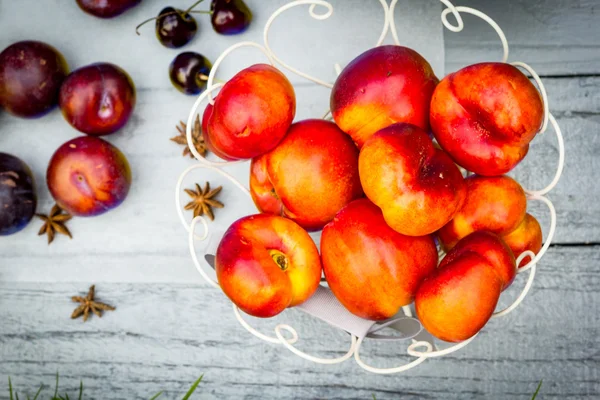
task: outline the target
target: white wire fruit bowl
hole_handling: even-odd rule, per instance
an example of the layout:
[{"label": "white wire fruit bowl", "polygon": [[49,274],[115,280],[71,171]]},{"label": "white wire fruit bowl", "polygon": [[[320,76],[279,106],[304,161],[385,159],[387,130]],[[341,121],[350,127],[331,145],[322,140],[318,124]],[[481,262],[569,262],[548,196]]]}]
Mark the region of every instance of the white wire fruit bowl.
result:
[{"label": "white wire fruit bowl", "polygon": [[[348,333],[351,340],[350,349],[343,355],[336,358],[321,358],[306,353],[293,346],[300,339],[297,331],[289,324],[277,324],[274,329],[274,336],[259,332],[244,319],[239,308],[233,304],[234,315],[243,327],[255,336],[267,342],[282,345],[300,357],[320,364],[335,364],[343,362],[353,357],[358,365],[368,371],[381,374],[399,373],[414,367],[429,358],[444,356],[464,347],[476,338],[477,334],[459,343],[440,349],[414,316],[409,306],[402,307],[402,314],[380,323],[359,318],[346,310],[327,287],[321,285],[315,294],[304,303],[296,307]],[[247,196],[248,202],[252,203],[249,189],[221,168],[245,161],[211,161],[201,156],[193,145],[192,136],[192,126],[201,106],[206,102],[214,104],[213,93],[225,84],[214,83],[217,70],[226,57],[235,50],[244,47],[255,48],[263,53],[271,65],[280,67],[331,90],[333,84],[311,76],[285,63],[275,55],[269,44],[269,31],[274,20],[285,11],[298,6],[308,6],[309,15],[316,20],[325,20],[333,14],[333,6],[325,0],[293,0],[275,11],[268,20],[263,31],[264,45],[247,41],[238,43],[225,50],[216,60],[207,81],[207,89],[198,97],[189,114],[186,133],[189,147],[197,162],[182,172],[177,182],[175,199],[178,215],[188,234],[189,251],[197,270],[211,286],[220,289],[214,270],[214,255],[224,230],[210,232],[208,222],[201,216],[195,217],[189,224],[184,215],[180,197],[184,180],[189,173],[198,169],[207,169],[220,174]],[[550,212],[550,223],[543,246],[537,254],[527,250],[516,259],[516,266],[529,257],[530,261],[516,271],[520,275],[529,274],[521,292],[509,306],[493,314],[492,318],[501,318],[516,309],[526,296],[532,286],[536,272],[536,266],[551,244],[556,228],[556,214],[553,204],[546,196],[559,182],[564,163],[564,144],[560,128],[549,110],[548,98],[543,83],[537,73],[526,63],[514,60],[511,65],[526,70],[535,81],[542,98],[544,109],[543,123],[538,133],[544,133],[550,123],[557,138],[559,158],[554,178],[545,188],[537,190],[525,190],[528,200],[543,202]],[[379,368],[366,364],[360,357],[361,346],[366,337],[373,339],[398,340],[410,341],[405,351],[413,360],[402,365],[390,368]],[[509,47],[502,29],[487,15],[473,8],[456,6],[447,0],[439,0],[446,7],[441,14],[441,21],[446,28],[453,32],[460,32],[465,27],[460,13],[472,14],[484,20],[498,33],[503,49],[502,62],[508,63]],[[397,0],[392,0],[389,5],[386,0],[379,0],[384,12],[384,25],[376,46],[380,46],[390,32],[395,44],[400,45],[393,16]],[[199,259],[194,244],[206,240],[205,256]],[[384,328],[392,328],[400,332],[393,336],[378,334]],[[448,20],[450,13],[454,16],[457,25],[452,25]],[[204,227],[201,235],[196,232],[198,222]],[[335,68],[338,75],[342,69],[336,63]],[[327,119],[330,115],[329,110],[322,118]],[[290,336],[284,337],[284,331]]]}]

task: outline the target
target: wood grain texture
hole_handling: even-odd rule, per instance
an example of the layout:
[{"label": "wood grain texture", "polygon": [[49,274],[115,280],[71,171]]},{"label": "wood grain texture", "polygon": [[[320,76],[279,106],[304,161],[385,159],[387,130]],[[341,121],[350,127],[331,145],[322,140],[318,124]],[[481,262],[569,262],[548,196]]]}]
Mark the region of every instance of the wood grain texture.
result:
[{"label": "wood grain texture", "polygon": [[[479,9],[495,20],[504,31],[510,46],[509,61],[523,61],[531,65],[541,75],[600,75],[600,26],[599,22],[600,4],[597,0],[535,0],[490,1],[480,0],[463,0],[452,2],[457,5]],[[475,16],[462,14],[466,28],[460,33],[455,33],[445,30],[446,56],[446,71],[451,72],[471,63],[492,60],[502,60],[502,48],[496,32],[487,23]],[[449,21],[455,21],[450,16]]]},{"label": "wood grain texture", "polygon": [[[600,247],[554,247],[540,265],[534,286],[521,307],[504,319],[491,321],[478,339],[464,349],[449,356],[431,360],[400,376],[377,376],[364,372],[351,360],[339,366],[320,366],[302,360],[280,347],[263,343],[246,332],[234,319],[229,301],[218,291],[200,283],[199,278],[187,284],[152,284],[106,283],[97,286],[97,298],[118,306],[117,310],[84,323],[68,318],[73,307],[70,296],[88,290],[85,283],[0,283],[0,376],[11,375],[17,386],[30,392],[42,382],[50,382],[58,369],[65,389],[74,389],[82,378],[91,399],[143,399],[163,388],[171,398],[202,373],[206,374],[198,398],[277,399],[370,399],[372,392],[379,399],[397,398],[492,399],[528,399],[540,379],[544,380],[541,399],[594,399],[600,394],[600,362],[598,340],[600,333]],[[299,347],[324,357],[340,356],[348,344],[348,338],[296,310],[290,310],[274,320],[251,320],[267,334],[279,322],[288,322],[299,329]],[[409,358],[401,357],[403,344],[367,343],[362,350],[366,361],[382,366],[394,366]],[[504,305],[523,287],[526,277],[520,275],[501,300]]]}]

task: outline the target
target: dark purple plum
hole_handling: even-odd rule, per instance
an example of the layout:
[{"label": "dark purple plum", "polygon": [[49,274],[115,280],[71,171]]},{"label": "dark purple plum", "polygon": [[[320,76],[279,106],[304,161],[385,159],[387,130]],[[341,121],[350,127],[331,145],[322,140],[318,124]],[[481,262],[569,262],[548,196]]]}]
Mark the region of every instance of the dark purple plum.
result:
[{"label": "dark purple plum", "polygon": [[115,17],[136,6],[141,3],[142,0],[76,0],[77,3],[82,10],[87,13],[96,17],[106,19]]},{"label": "dark purple plum", "polygon": [[176,9],[172,7],[165,7],[160,13],[156,20],[155,27],[157,38],[165,47],[172,48],[179,48],[190,42],[197,32],[198,28],[195,18],[188,13],[182,10]]},{"label": "dark purple plum", "polygon": [[212,0],[211,7],[212,14],[211,18],[211,22],[214,30],[218,33],[226,35],[232,35],[241,33],[247,29],[252,20],[252,14],[250,10],[243,0]]},{"label": "dark purple plum", "polygon": [[14,156],[9,154],[0,152],[0,236],[13,234],[24,228],[34,216],[37,204],[37,199],[34,179],[30,169],[25,162]]},{"label": "dark purple plum", "polygon": [[208,59],[200,54],[193,52],[183,52],[175,57],[169,67],[169,74],[171,82],[178,90],[186,94],[195,95],[200,93],[206,89],[208,76],[210,72],[212,65]]},{"label": "dark purple plum", "polygon": [[35,118],[43,116],[50,111],[58,102],[59,89],[68,72],[68,67],[63,55],[53,47],[45,43],[37,41],[22,41],[13,44],[0,53],[0,106],[13,115],[25,118]]}]

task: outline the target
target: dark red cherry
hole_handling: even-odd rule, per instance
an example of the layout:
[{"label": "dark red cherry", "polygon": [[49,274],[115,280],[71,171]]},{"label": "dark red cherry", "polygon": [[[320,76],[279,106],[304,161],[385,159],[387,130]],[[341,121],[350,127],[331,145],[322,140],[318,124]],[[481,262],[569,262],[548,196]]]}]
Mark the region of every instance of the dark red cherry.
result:
[{"label": "dark red cherry", "polygon": [[217,33],[227,35],[231,35],[241,33],[247,29],[252,19],[252,14],[250,10],[243,0],[212,0],[211,7],[212,14],[211,19],[212,26]]},{"label": "dark red cherry", "polygon": [[12,155],[0,152],[0,236],[10,235],[19,231],[25,227],[30,221],[35,213],[37,202],[35,183],[30,168],[20,159]]},{"label": "dark red cherry", "polygon": [[131,8],[140,4],[142,0],[75,0],[81,9],[87,13],[100,18],[112,18],[121,14]]},{"label": "dark red cherry", "polygon": [[179,48],[190,42],[197,32],[198,27],[195,18],[182,10],[171,7],[166,7],[160,12],[155,24],[156,35],[159,41],[165,46],[169,48]]},{"label": "dark red cherry", "polygon": [[183,52],[175,57],[169,67],[169,74],[171,82],[178,90],[186,94],[195,95],[200,93],[206,89],[207,81],[212,65],[208,59],[200,54],[193,52]]}]

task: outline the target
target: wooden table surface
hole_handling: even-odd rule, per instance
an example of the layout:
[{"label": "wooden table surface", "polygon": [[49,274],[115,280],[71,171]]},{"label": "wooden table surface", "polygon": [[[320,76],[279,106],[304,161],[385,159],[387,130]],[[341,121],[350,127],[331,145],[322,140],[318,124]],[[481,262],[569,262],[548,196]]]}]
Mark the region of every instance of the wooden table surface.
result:
[{"label": "wooden table surface", "polygon": [[[564,132],[567,159],[562,180],[549,197],[557,207],[558,225],[554,243],[539,265],[534,286],[522,305],[506,318],[490,322],[473,344],[448,356],[430,360],[402,375],[380,376],[364,372],[352,360],[337,366],[320,366],[298,358],[282,347],[262,343],[238,325],[224,296],[201,281],[187,253],[186,235],[178,221],[173,202],[173,189],[178,174],[193,162],[180,156],[180,148],[168,141],[179,119],[185,119],[194,99],[177,93],[167,80],[166,67],[177,52],[159,46],[150,23],[139,38],[132,31],[137,22],[154,15],[168,2],[150,0],[113,21],[101,21],[82,14],[71,0],[0,0],[0,49],[22,39],[46,40],[61,50],[73,69],[95,61],[110,61],[123,66],[132,76],[139,92],[134,117],[122,131],[108,138],[126,153],[134,169],[133,189],[123,206],[98,218],[72,220],[73,241],[60,237],[49,247],[37,236],[38,220],[16,235],[0,238],[0,382],[10,376],[20,392],[32,395],[41,383],[51,384],[57,371],[61,373],[61,387],[71,394],[83,379],[88,399],[146,399],[161,389],[167,398],[179,398],[196,376],[206,376],[195,398],[268,399],[363,399],[376,398],[529,399],[540,380],[544,381],[539,399],[591,399],[600,397],[600,201],[600,188],[594,180],[600,167],[600,3],[596,0],[558,1],[549,0],[496,2],[468,0],[455,3],[480,9],[494,18],[505,31],[512,49],[509,61],[526,61],[544,78],[552,110]],[[273,30],[273,46],[290,63],[325,79],[334,80],[333,62],[344,64],[375,42],[383,14],[375,3],[337,0],[334,18],[324,22],[311,21],[304,8],[279,20]],[[444,32],[438,18],[442,8],[436,1],[402,0],[396,17],[402,42],[424,53],[440,76],[474,62],[500,59],[502,50],[493,30],[473,16],[464,16],[466,28],[460,33]],[[49,156],[59,145],[77,134],[56,111],[41,119],[27,122],[0,112],[0,150],[23,157],[34,170],[39,194],[39,211],[46,212],[53,205],[43,181]],[[268,17],[285,0],[247,0],[256,17],[250,31],[240,37],[221,37],[212,32],[207,19],[201,20],[199,36],[185,50],[199,51],[214,60],[223,49],[240,40],[261,40],[261,29]],[[324,357],[340,355],[347,346],[347,336],[293,310],[278,318],[298,328],[301,348]],[[555,137],[549,132],[535,139],[527,159],[512,173],[526,188],[542,188],[553,176],[558,151]],[[84,323],[68,319],[74,305],[69,296],[86,291],[90,283],[97,283],[98,298],[117,305],[117,311]],[[297,90],[299,118],[318,117],[328,108],[328,92],[288,73]],[[409,360],[400,344],[365,343],[368,361],[386,368]],[[225,224],[249,206],[233,188],[222,195],[231,212],[218,214],[216,224]],[[223,65],[223,78],[263,58],[245,49]],[[549,222],[545,208],[531,203],[531,212],[538,216],[546,233]],[[501,301],[506,304],[525,284],[521,276]],[[272,320],[255,322],[265,331],[275,326]],[[7,398],[7,385],[0,383],[0,398]],[[178,0],[169,4],[185,8],[187,2]],[[215,178],[210,175],[195,175],[196,180]]]}]

